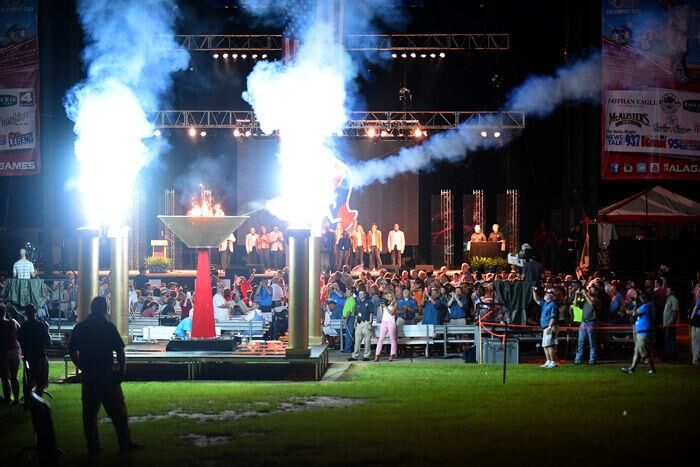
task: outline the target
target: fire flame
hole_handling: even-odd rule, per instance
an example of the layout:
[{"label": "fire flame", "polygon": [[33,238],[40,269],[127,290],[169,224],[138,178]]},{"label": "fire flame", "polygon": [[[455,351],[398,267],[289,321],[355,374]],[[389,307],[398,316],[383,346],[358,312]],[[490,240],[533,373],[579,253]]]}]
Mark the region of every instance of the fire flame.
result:
[{"label": "fire flame", "polygon": [[225,215],[220,203],[214,204],[207,200],[201,200],[201,203],[193,203],[192,208],[188,211],[187,216],[207,216],[220,217]]}]

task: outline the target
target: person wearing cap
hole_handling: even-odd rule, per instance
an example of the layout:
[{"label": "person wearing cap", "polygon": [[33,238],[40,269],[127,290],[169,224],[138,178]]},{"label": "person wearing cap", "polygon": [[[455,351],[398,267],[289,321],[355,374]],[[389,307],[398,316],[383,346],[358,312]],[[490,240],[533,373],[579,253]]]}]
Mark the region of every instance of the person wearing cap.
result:
[{"label": "person wearing cap", "polygon": [[536,286],[533,286],[533,298],[536,303],[541,306],[540,324],[543,332],[542,343],[542,347],[546,357],[546,363],[540,366],[543,368],[553,368],[557,366],[556,359],[556,351],[558,328],[559,309],[554,297],[554,290],[550,288],[547,289],[542,300],[537,296]]}]

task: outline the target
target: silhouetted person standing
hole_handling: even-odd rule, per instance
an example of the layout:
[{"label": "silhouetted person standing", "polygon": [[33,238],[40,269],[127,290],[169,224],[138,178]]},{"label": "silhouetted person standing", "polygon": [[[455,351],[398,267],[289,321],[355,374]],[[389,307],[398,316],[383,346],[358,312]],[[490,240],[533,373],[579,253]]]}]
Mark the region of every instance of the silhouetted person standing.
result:
[{"label": "silhouetted person standing", "polygon": [[[29,371],[26,376],[29,388],[33,388],[37,394],[41,396],[48,385],[48,362],[45,349],[50,343],[49,326],[44,322],[36,319],[37,310],[33,305],[27,305],[25,312],[27,319],[20,327],[18,333],[18,339],[24,360],[28,363]],[[29,404],[29,399],[25,395],[25,404]]]},{"label": "silhouetted person standing", "polygon": [[[127,410],[120,383],[124,376],[125,366],[124,344],[115,326],[107,320],[108,307],[104,297],[96,297],[91,301],[89,317],[75,326],[70,340],[69,349],[71,359],[82,372],[83,427],[90,455],[101,451],[98,431],[97,418],[100,405],[104,407],[114,426],[121,451],[144,447],[133,442],[129,431]],[[113,356],[113,352],[117,354],[116,365]]]}]

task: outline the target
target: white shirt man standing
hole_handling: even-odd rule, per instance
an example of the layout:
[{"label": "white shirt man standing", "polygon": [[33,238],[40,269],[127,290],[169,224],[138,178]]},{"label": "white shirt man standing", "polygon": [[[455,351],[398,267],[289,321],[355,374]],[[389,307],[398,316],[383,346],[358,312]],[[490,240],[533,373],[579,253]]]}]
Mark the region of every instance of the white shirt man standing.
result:
[{"label": "white shirt man standing", "polygon": [[251,226],[250,233],[246,235],[245,244],[246,252],[248,256],[248,264],[257,264],[257,242],[258,236],[254,227]]},{"label": "white shirt man standing", "polygon": [[270,250],[271,256],[270,260],[272,269],[282,269],[284,266],[284,236],[280,229],[276,224],[268,235],[270,246]]},{"label": "white shirt man standing", "polygon": [[391,256],[392,261],[397,271],[401,266],[401,261],[402,255],[405,249],[405,237],[403,232],[399,228],[399,224],[394,224],[393,229],[388,235],[387,246]]},{"label": "white shirt man standing", "polygon": [[19,252],[21,258],[13,264],[13,277],[20,279],[28,279],[32,278],[36,276],[36,271],[32,262],[26,259],[26,250],[22,248]]},{"label": "white shirt man standing", "polygon": [[230,263],[230,259],[233,253],[234,249],[234,244],[236,239],[232,232],[218,247],[219,252],[221,261],[221,269],[227,269]]}]

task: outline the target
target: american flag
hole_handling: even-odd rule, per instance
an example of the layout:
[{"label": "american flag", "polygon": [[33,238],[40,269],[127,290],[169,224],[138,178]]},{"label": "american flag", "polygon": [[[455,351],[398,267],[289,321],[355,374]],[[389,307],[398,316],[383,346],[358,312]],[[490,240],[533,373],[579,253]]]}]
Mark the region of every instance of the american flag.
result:
[{"label": "american flag", "polygon": [[327,23],[332,26],[336,35],[336,39],[339,43],[343,43],[344,31],[344,22],[345,0],[297,0],[287,4],[286,11],[286,15],[288,19],[282,40],[282,56],[283,62],[287,63],[295,58],[299,50],[300,44],[300,38],[315,21],[322,21]]}]

